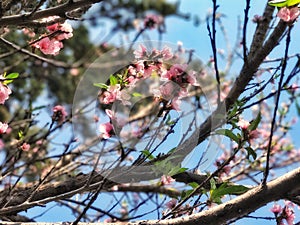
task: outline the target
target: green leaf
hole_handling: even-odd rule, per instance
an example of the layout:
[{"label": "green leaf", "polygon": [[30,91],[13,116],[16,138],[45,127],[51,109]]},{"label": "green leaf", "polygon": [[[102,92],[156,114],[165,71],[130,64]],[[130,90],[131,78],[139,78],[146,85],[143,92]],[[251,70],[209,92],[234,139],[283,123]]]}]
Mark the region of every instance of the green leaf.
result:
[{"label": "green leaf", "polygon": [[231,130],[225,129],[220,129],[214,132],[217,134],[218,134],[226,136],[237,143],[239,143],[239,139]]},{"label": "green leaf", "polygon": [[192,182],[187,184],[192,187],[194,189],[195,189],[200,185],[196,182]]},{"label": "green leaf", "polygon": [[211,191],[211,200],[215,202],[219,203],[220,198],[226,195],[233,195],[231,194],[239,195],[244,193],[250,189],[242,185],[231,185],[227,183],[223,183],[221,186],[216,189],[212,190]]},{"label": "green leaf", "polygon": [[12,82],[13,82],[13,80],[19,77],[19,73],[11,73],[7,75],[6,74],[5,72],[4,75],[5,81],[3,81],[3,84],[7,85],[8,84]]},{"label": "green leaf", "polygon": [[144,149],[146,150],[142,150],[141,153],[145,155],[147,158],[151,160],[155,158],[150,152],[151,151]]},{"label": "green leaf", "polygon": [[169,176],[173,176],[173,175],[185,172],[185,171],[189,169],[187,168],[182,168],[178,166],[174,167],[172,167],[168,173]]},{"label": "green leaf", "polygon": [[269,1],[268,4],[272,6],[281,7],[288,7],[292,6],[297,5],[300,3],[300,0],[271,0],[273,1]]},{"label": "green leaf", "polygon": [[248,154],[247,158],[248,156],[248,160],[251,155],[254,160],[257,158],[257,155],[255,151],[250,147],[246,147],[246,149]]},{"label": "green leaf", "polygon": [[15,79],[19,77],[19,73],[11,73],[7,75],[4,77],[7,79]]},{"label": "green leaf", "polygon": [[113,76],[115,75],[110,75],[110,85],[113,86],[117,84],[118,84],[118,80],[117,77]]},{"label": "green leaf", "polygon": [[250,124],[249,128],[247,128],[251,131],[255,130],[255,128],[256,130],[260,122],[262,117],[261,118],[261,113],[259,112],[257,116]]},{"label": "green leaf", "polygon": [[142,97],[143,95],[141,93],[135,92],[131,94],[133,95],[131,96],[136,97]]},{"label": "green leaf", "polygon": [[175,124],[175,121],[171,119],[171,117],[168,113],[166,121],[166,125],[171,126]]},{"label": "green leaf", "polygon": [[210,185],[212,190],[216,189],[216,183],[214,179],[212,179],[214,178],[210,179]]},{"label": "green leaf", "polygon": [[94,83],[93,85],[97,87],[99,87],[103,89],[106,89],[107,90],[109,86],[103,83]]},{"label": "green leaf", "polygon": [[228,114],[228,118],[234,117],[236,114],[238,110],[238,109],[237,105],[234,105],[232,109]]},{"label": "green leaf", "polygon": [[21,131],[18,131],[18,135],[19,139],[22,139],[23,137],[23,131],[19,130]]}]

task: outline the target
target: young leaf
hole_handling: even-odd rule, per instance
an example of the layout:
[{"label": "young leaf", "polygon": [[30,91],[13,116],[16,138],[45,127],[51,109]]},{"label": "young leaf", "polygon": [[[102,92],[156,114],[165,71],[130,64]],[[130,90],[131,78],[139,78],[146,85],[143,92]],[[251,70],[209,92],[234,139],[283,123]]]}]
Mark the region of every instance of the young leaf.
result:
[{"label": "young leaf", "polygon": [[217,134],[218,134],[226,136],[237,143],[239,143],[239,139],[231,130],[225,129],[220,129],[214,132]]},{"label": "young leaf", "polygon": [[6,72],[4,75],[5,81],[3,83],[6,85],[14,81],[12,80],[15,79],[19,77],[19,73],[11,73],[7,75],[6,76]]},{"label": "young leaf", "polygon": [[118,80],[117,77],[113,76],[115,75],[110,75],[110,85],[113,86],[117,84],[118,84]]},{"label": "young leaf", "polygon": [[4,77],[7,79],[13,79],[18,78],[19,74],[20,73],[11,73],[7,75]]},{"label": "young leaf", "polygon": [[106,90],[108,89],[108,85],[107,85],[103,83],[94,83],[93,85],[97,87],[99,87],[103,89],[107,89]]},{"label": "young leaf", "polygon": [[132,95],[134,97],[142,97],[143,95],[142,94],[137,92],[133,92]]},{"label": "young leaf", "polygon": [[300,0],[271,0],[273,1],[269,1],[268,4],[272,6],[281,7],[288,7],[292,6],[297,5],[300,3]]}]

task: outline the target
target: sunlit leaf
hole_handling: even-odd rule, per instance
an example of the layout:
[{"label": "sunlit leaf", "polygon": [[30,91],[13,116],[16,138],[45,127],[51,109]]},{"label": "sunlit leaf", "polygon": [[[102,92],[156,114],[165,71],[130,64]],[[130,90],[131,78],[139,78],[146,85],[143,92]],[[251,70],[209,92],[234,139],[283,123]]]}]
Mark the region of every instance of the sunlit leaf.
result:
[{"label": "sunlit leaf", "polygon": [[228,183],[223,183],[221,186],[216,189],[211,190],[211,199],[213,202],[220,203],[220,198],[226,195],[233,195],[231,194],[239,195],[244,193],[249,190],[249,188],[242,185],[232,185]]},{"label": "sunlit leaf", "polygon": [[281,0],[271,0],[273,1],[269,1],[268,4],[272,6],[281,7],[288,7],[292,6],[297,5],[300,3],[300,0],[285,0],[287,1]]}]

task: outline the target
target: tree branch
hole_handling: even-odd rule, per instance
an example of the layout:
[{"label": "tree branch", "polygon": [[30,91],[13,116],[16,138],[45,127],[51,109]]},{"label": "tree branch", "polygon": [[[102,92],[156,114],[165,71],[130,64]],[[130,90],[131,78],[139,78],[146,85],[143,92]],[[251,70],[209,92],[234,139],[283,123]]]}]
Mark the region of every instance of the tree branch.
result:
[{"label": "tree branch", "polygon": [[67,3],[46,9],[37,11],[33,14],[29,13],[19,15],[5,16],[0,19],[0,26],[16,25],[27,25],[31,23],[35,20],[44,18],[55,15],[64,17],[66,12],[67,12],[80,8],[97,3],[102,2],[102,0],[83,0],[79,1],[68,1]]},{"label": "tree branch", "polygon": [[[125,223],[127,225],[165,225],[169,224],[178,225],[196,225],[200,224],[213,225],[220,225],[227,221],[230,221],[245,216],[270,202],[286,198],[295,199],[300,195],[300,167],[272,181],[268,182],[266,186],[259,186],[250,190],[247,192],[225,203],[216,206],[208,210],[188,216],[181,218],[162,220],[148,220]],[[5,224],[14,225],[37,225],[37,223],[15,223],[11,222]],[[60,225],[63,223],[50,223],[54,225]],[[107,223],[105,224],[122,224],[122,223]],[[80,225],[85,225],[88,223],[77,223]],[[102,224],[100,223],[93,223],[93,225]],[[46,225],[48,223],[42,223]]]}]

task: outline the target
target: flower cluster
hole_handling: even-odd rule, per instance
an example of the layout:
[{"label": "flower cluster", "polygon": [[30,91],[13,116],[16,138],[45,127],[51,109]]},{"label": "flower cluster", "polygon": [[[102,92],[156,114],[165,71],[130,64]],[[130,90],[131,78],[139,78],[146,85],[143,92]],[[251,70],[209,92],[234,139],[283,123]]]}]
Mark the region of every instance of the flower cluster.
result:
[{"label": "flower cluster", "polygon": [[34,47],[39,49],[45,54],[51,55],[55,55],[59,54],[60,49],[64,47],[63,46],[62,40],[71,38],[73,35],[73,30],[70,24],[65,21],[64,23],[56,23],[46,27],[48,32],[49,32],[54,35],[49,35],[43,38],[39,41],[33,44]]},{"label": "flower cluster", "polygon": [[286,22],[292,22],[296,19],[297,19],[300,14],[300,12],[298,6],[293,6],[295,7],[284,7],[280,8],[280,9],[277,14],[278,17]]},{"label": "flower cluster", "polygon": [[[10,88],[3,82],[0,82],[0,104],[4,104],[7,99],[8,101],[9,96],[12,92]],[[8,124],[6,123],[0,122],[0,134],[3,134],[7,132],[8,128]],[[0,78],[2,80],[6,79],[5,78],[5,77],[1,75]]]},{"label": "flower cluster", "polygon": [[276,218],[277,224],[284,225],[283,219],[284,220],[287,222],[287,225],[293,225],[294,223],[295,216],[293,208],[293,204],[287,201],[283,209],[280,205],[276,204],[275,203],[271,209],[270,209],[274,214]]},{"label": "flower cluster", "polygon": [[[181,100],[188,95],[188,86],[199,86],[196,77],[196,72],[188,69],[188,65],[184,63],[176,63],[172,64],[172,60],[175,58],[174,55],[169,47],[165,47],[161,50],[154,49],[149,52],[145,46],[140,45],[138,49],[133,52],[135,56],[135,61],[128,66],[121,73],[110,75],[109,84],[98,84],[101,88],[99,95],[99,102],[104,106],[106,114],[110,118],[110,122],[106,123],[100,125],[100,136],[106,140],[114,134],[112,123],[120,128],[131,121],[123,119],[116,120],[116,115],[111,111],[112,105],[116,102],[124,106],[132,106],[132,102],[136,102],[139,96],[141,107],[133,107],[131,112],[135,112],[131,119],[144,118],[158,112],[165,112],[173,109],[179,111]],[[130,134],[140,138],[143,134],[143,129],[140,128]]]}]

